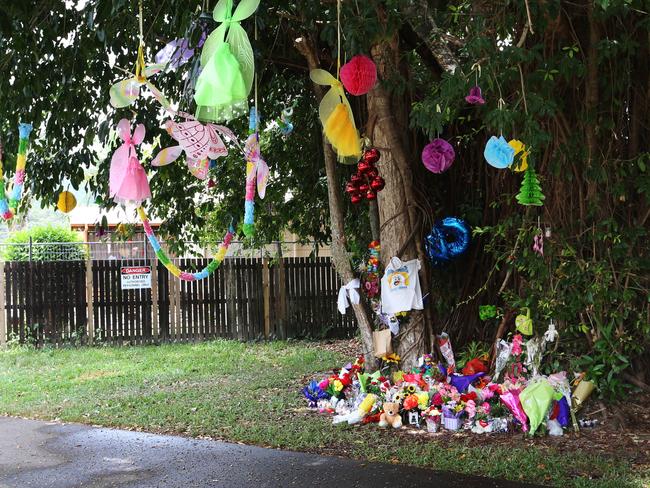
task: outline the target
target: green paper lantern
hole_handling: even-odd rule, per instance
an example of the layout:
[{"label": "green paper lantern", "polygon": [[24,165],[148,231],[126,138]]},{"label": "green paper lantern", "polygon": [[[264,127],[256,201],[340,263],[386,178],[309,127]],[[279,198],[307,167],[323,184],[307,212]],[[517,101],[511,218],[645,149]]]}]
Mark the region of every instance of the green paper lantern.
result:
[{"label": "green paper lantern", "polygon": [[542,206],[544,198],[539,180],[532,166],[530,166],[526,169],[520,190],[516,197],[519,204],[527,206]]}]

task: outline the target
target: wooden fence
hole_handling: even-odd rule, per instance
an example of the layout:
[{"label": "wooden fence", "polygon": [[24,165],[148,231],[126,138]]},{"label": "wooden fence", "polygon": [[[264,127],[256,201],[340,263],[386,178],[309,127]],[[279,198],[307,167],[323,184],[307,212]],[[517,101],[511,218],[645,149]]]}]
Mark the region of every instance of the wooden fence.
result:
[{"label": "wooden fence", "polygon": [[[247,258],[229,258],[207,279],[195,282],[184,282],[174,278],[160,263],[140,260],[109,260],[54,262],[0,262],[0,343],[10,340],[40,344],[88,343],[97,342],[139,344],[169,341],[195,341],[219,337],[243,340],[308,337],[349,337],[354,334],[356,326],[352,312],[341,316],[336,309],[336,297],[341,284],[328,258],[285,258],[275,261]],[[152,289],[122,290],[120,276],[122,266],[152,266]],[[201,270],[209,261],[204,259],[180,259],[175,262],[182,270]]]}]

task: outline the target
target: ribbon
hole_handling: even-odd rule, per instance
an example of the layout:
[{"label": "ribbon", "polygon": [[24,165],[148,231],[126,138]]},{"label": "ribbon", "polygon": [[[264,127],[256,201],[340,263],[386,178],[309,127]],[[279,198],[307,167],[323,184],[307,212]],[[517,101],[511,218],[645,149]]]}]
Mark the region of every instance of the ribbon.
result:
[{"label": "ribbon", "polygon": [[347,283],[346,285],[341,286],[338,295],[338,299],[337,303],[339,312],[344,315],[346,312],[346,310],[350,304],[359,304],[360,300],[360,294],[356,291],[360,286],[360,280],[356,278]]}]

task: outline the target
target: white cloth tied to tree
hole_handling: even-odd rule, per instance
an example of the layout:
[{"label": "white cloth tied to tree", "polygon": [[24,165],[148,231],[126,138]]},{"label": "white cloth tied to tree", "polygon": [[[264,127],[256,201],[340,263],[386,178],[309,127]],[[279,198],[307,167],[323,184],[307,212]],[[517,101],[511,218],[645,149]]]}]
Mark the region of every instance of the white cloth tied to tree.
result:
[{"label": "white cloth tied to tree", "polygon": [[360,300],[360,296],[357,290],[360,286],[360,280],[356,278],[346,283],[348,284],[342,286],[339,290],[337,303],[339,312],[344,315],[346,312],[346,310],[350,304],[359,304]]}]

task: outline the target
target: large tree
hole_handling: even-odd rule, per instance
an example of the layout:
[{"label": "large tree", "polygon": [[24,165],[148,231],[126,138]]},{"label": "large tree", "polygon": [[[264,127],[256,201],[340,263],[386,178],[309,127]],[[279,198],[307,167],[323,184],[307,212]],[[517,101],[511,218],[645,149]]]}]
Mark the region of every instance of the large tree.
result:
[{"label": "large tree", "polygon": [[[285,104],[295,104],[298,117],[295,134],[286,140],[268,136],[264,154],[274,169],[268,203],[258,204],[260,239],[273,238],[282,226],[292,226],[304,236],[331,237],[337,270],[345,282],[355,274],[354,264],[372,237],[373,212],[378,218],[383,262],[394,255],[425,260],[422,243],[434,220],[450,214],[464,218],[474,229],[474,242],[466,256],[443,269],[424,269],[421,275],[429,299],[424,313],[412,313],[396,343],[408,364],[430,347],[434,333],[447,331],[458,346],[473,339],[491,342],[512,328],[512,318],[524,305],[530,307],[539,333],[553,317],[561,334],[557,356],[588,370],[608,391],[619,391],[621,377],[643,386],[650,322],[647,233],[650,195],[648,115],[650,111],[650,24],[646,3],[640,0],[526,1],[342,0],[343,57],[365,52],[377,63],[380,80],[374,91],[352,101],[358,128],[383,153],[379,168],[387,182],[376,207],[352,207],[341,191],[353,169],[338,164],[317,123],[316,109],[321,92],[307,80],[309,68],[336,70],[336,1],[267,0],[256,16],[258,39],[253,41],[258,62],[262,113],[276,118]],[[78,8],[55,0],[4,2],[0,9],[0,130],[6,151],[16,146],[15,125],[19,116],[44,130],[32,158],[32,194],[52,203],[64,179],[81,185],[86,167],[98,166],[97,176],[89,181],[92,190],[104,197],[108,166],[105,153],[95,154],[92,142],[109,146],[114,123],[127,113],[108,108],[108,87],[123,75],[113,65],[128,68],[134,63],[137,31],[136,3],[119,0],[90,0]],[[229,216],[241,214],[243,166],[236,155],[215,170],[218,187],[195,208],[194,194],[205,191],[179,164],[158,170],[152,178],[154,205],[168,218],[167,227],[172,234],[196,235],[207,220],[217,229]],[[523,174],[487,166],[482,151],[489,136],[501,134],[524,141],[546,197],[544,208],[523,208],[515,198]],[[203,2],[145,2],[145,37],[150,55],[167,39],[184,35]],[[436,135],[451,141],[458,155],[451,169],[441,176],[428,173],[419,160],[422,146]],[[191,97],[182,96],[185,71],[179,70],[156,81],[165,92],[191,112]],[[147,121],[150,134],[161,135],[158,109],[150,98],[135,105],[139,120]],[[367,351],[370,347],[372,317],[364,303],[354,307]],[[478,320],[478,305],[494,302],[503,309],[503,320],[483,323]],[[530,250],[538,224],[548,231],[544,258]],[[463,98],[476,82],[482,87],[487,104],[470,107]],[[241,135],[246,131],[243,119],[233,126]],[[254,39],[253,21],[244,24]]]}]

